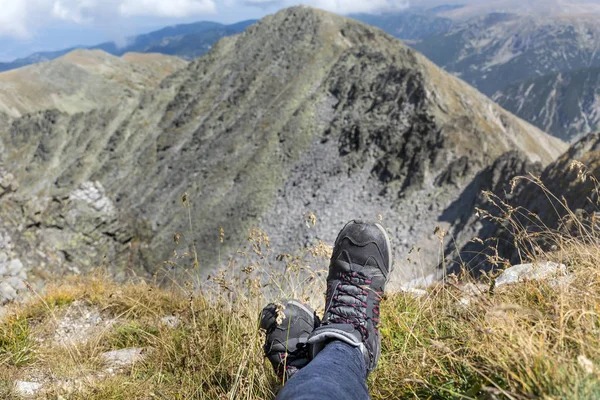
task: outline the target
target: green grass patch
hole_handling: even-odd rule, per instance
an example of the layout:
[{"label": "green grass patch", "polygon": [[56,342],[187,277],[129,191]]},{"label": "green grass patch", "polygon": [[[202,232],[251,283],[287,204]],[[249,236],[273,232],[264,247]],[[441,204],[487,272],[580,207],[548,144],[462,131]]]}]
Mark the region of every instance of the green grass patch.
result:
[{"label": "green grass patch", "polygon": [[156,340],[159,330],[155,327],[145,324],[141,324],[134,321],[116,325],[104,338],[103,343],[108,349],[120,349],[138,347],[145,347],[153,344]]},{"label": "green grass patch", "polygon": [[30,326],[28,320],[22,317],[8,317],[6,320],[0,323],[0,366],[5,365],[19,367],[27,365],[33,362],[35,358],[35,342],[31,337]]}]

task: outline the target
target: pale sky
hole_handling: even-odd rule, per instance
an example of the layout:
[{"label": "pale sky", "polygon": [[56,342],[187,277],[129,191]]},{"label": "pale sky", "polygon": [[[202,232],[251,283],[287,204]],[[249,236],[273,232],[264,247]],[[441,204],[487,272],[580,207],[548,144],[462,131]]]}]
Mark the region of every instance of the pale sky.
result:
[{"label": "pale sky", "polygon": [[249,19],[257,19],[283,8],[299,4],[304,4],[342,14],[361,12],[397,11],[407,7],[407,0],[0,0],[0,60],[4,61],[28,55],[36,51],[56,50],[78,45],[91,45],[106,41],[119,41],[128,36],[146,32],[166,26],[203,20],[231,23]]}]

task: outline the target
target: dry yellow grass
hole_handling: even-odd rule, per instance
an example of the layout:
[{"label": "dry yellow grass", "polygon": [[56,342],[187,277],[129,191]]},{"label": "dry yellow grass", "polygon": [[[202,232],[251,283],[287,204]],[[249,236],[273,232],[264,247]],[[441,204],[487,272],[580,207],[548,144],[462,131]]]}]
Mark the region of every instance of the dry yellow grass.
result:
[{"label": "dry yellow grass", "polygon": [[[43,398],[106,399],[197,399],[207,398],[272,399],[278,386],[270,367],[262,358],[263,335],[257,328],[257,315],[267,301],[250,279],[235,281],[220,277],[212,288],[226,288],[218,296],[210,290],[197,295],[177,286],[167,290],[142,282],[118,285],[100,275],[84,278],[73,278],[59,286],[51,286],[43,297],[13,311],[0,330],[0,376],[24,379],[41,375],[49,382]],[[427,297],[417,298],[404,294],[391,295],[384,303],[383,354],[380,366],[369,380],[373,398],[585,398],[600,397],[599,372],[599,349],[600,275],[596,262],[600,254],[589,249],[573,260],[574,281],[567,285],[552,287],[550,282],[527,282],[474,296],[467,306],[459,300],[466,295],[452,281],[431,289]],[[87,343],[70,346],[43,346],[34,340],[61,310],[76,300],[97,306],[106,314],[120,317],[119,324],[100,333]],[[104,369],[98,358],[102,352],[125,347],[144,347],[152,350],[145,360],[119,375],[97,379],[87,378]],[[161,325],[160,318],[166,315],[176,315],[182,323],[173,329]],[[81,380],[71,388],[60,387],[66,378]],[[8,398],[9,385],[5,383],[0,388]]]}]

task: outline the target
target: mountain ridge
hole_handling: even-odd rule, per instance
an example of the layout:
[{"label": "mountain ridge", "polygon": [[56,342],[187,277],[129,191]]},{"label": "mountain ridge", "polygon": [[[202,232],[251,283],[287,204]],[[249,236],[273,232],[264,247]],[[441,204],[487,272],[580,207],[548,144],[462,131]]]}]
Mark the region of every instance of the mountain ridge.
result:
[{"label": "mountain ridge", "polygon": [[[597,0],[532,0],[525,1],[513,0],[468,0],[460,2],[460,6],[443,8],[439,10],[438,15],[456,20],[463,20],[485,14],[501,12],[509,12],[524,15],[565,16],[600,15],[600,2]],[[419,5],[424,8],[429,7],[443,6],[447,4],[447,0],[426,0],[420,2]]]},{"label": "mountain ridge", "polygon": [[[541,252],[551,252],[569,240],[588,240],[584,236],[589,229],[593,230],[597,212],[598,196],[596,178],[600,172],[600,133],[592,133],[579,140],[555,161],[544,168],[529,164],[520,154],[512,154],[492,169],[497,171],[509,162],[519,166],[505,170],[503,174],[494,173],[492,177],[488,173],[478,180],[480,190],[475,197],[466,190],[461,197],[475,201],[478,209],[476,213],[463,208],[457,211],[463,221],[480,221],[476,224],[470,223],[465,224],[466,229],[460,229],[452,233],[459,237],[464,236],[456,243],[467,243],[462,247],[452,243],[446,247],[446,253],[453,270],[458,273],[462,267],[476,274],[508,264],[513,265],[524,262]],[[481,190],[488,190],[487,194],[481,194]],[[511,217],[510,224],[505,218]],[[449,210],[451,216],[455,210]],[[483,240],[471,240],[478,237]]]},{"label": "mountain ridge", "polygon": [[[130,265],[143,265],[151,274],[164,267],[183,272],[195,247],[203,274],[225,261],[218,257],[241,248],[250,229],[260,227],[271,234],[271,244],[282,251],[295,244],[308,244],[331,235],[352,216],[401,222],[390,226],[398,252],[399,273],[394,282],[419,275],[418,266],[403,261],[412,245],[440,243],[433,232],[441,212],[477,172],[508,151],[520,149],[533,161],[550,162],[564,150],[564,144],[498,107],[482,94],[436,67],[429,60],[380,30],[333,14],[297,6],[264,18],[241,35],[221,39],[208,54],[171,75],[133,104],[71,116],[54,111],[44,111],[11,121],[8,130],[2,132],[2,161],[21,187],[2,201],[11,201],[24,222],[16,223],[30,234],[20,235],[23,263],[52,263],[48,260],[33,260],[24,249],[49,248],[60,249],[54,262],[58,270],[71,266],[90,267],[77,262],[82,257],[106,253],[111,261],[111,268],[122,274]],[[315,211],[319,222],[314,232],[302,227],[305,213]],[[30,203],[37,213],[18,212],[21,203]],[[64,209],[87,223],[76,226]],[[435,269],[434,254],[427,254],[427,264]],[[46,237],[54,237],[51,243],[39,244]],[[221,228],[226,242],[219,246]],[[188,217],[193,221],[193,232],[188,225]],[[184,238],[173,244],[174,235]]]},{"label": "mountain ridge", "polygon": [[120,101],[132,101],[145,90],[157,85],[166,77],[186,65],[185,61],[178,58],[150,53],[142,54],[127,53],[122,57],[116,57],[99,50],[75,50],[57,59],[0,73],[0,110],[13,117],[18,117],[28,113],[50,109],[57,109],[71,114],[109,106]]},{"label": "mountain ridge", "polygon": [[187,60],[200,56],[209,51],[211,46],[219,39],[223,37],[241,33],[250,25],[256,22],[256,20],[247,20],[228,25],[215,22],[203,21],[166,27],[161,29],[129,38],[126,46],[120,46],[113,42],[106,42],[91,46],[75,46],[65,49],[34,53],[29,56],[17,59],[13,61],[0,63],[0,72],[7,71],[42,62],[54,60],[76,50],[101,50],[113,55],[121,56],[129,52],[156,53],[178,56]]}]

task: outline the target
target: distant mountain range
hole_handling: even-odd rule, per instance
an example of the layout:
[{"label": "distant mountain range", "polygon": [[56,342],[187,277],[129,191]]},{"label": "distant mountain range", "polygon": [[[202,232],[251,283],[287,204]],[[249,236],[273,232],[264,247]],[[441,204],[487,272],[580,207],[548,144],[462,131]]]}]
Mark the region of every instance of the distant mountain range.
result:
[{"label": "distant mountain range", "polygon": [[501,13],[495,13],[473,19],[461,24],[455,25],[446,32],[428,37],[412,46],[438,65],[468,82],[489,96],[513,83],[557,72],[571,71],[600,65],[600,25],[597,18],[582,16],[578,17],[542,18]]},{"label": "distant mountain range", "polygon": [[[110,54],[118,56],[131,52],[144,53],[159,53],[176,56],[189,60],[206,54],[214,44],[223,37],[241,33],[249,26],[256,22],[256,20],[249,20],[230,25],[206,21],[169,27],[149,33],[129,38],[127,46],[118,47],[114,42],[107,42],[86,48],[92,50],[102,50]],[[6,63],[0,63],[0,72],[18,68],[40,62],[54,60],[80,47],[74,47],[56,51],[35,53],[27,57]]]},{"label": "distant mountain range", "polygon": [[425,10],[435,10],[438,16],[449,18],[458,21],[463,21],[471,18],[493,13],[511,13],[523,15],[531,15],[547,17],[556,16],[563,16],[600,15],[600,0],[464,0],[458,1],[456,5],[448,5],[448,0],[418,0],[410,3],[418,3],[414,5]]},{"label": "distant mountain range", "polygon": [[493,99],[506,109],[546,131],[565,140],[574,140],[588,133],[600,131],[600,67],[596,67],[567,72],[555,73],[513,84],[494,94]]},{"label": "distant mountain range", "polygon": [[427,12],[408,12],[389,14],[376,15],[370,14],[355,14],[349,16],[352,18],[381,29],[397,38],[407,41],[417,41],[433,35],[441,35],[448,31],[455,23],[450,19],[436,16],[437,10],[431,10]]},{"label": "distant mountain range", "polygon": [[[597,100],[588,87],[582,92],[576,83],[582,81],[580,70],[589,70],[600,66],[600,27],[595,16],[564,16],[567,12],[576,13],[582,7],[592,9],[600,3],[596,1],[568,3],[553,0],[546,5],[555,7],[546,17],[527,15],[529,8],[508,0],[487,2],[468,1],[466,5],[447,5],[432,1],[399,13],[371,15],[367,14],[356,14],[349,17],[381,29],[397,38],[401,39],[447,71],[461,78],[521,117],[556,136],[569,140],[582,134],[597,129]],[[190,60],[203,55],[221,38],[241,33],[257,21],[250,20],[231,25],[225,25],[213,22],[202,22],[174,26],[130,38],[127,46],[121,47],[109,42],[90,47],[118,56],[130,52],[167,54]],[[52,60],[71,52],[73,48],[54,52],[38,53],[10,63],[0,64],[0,72],[43,61]],[[463,20],[461,16],[482,13],[486,11],[507,8],[509,4],[523,14],[493,13]],[[546,90],[556,85],[559,90],[570,95],[570,104],[565,104],[559,93],[545,103]],[[526,91],[531,86],[528,82],[538,79],[533,90]],[[561,77],[560,83],[552,80]],[[591,76],[584,81],[594,81]],[[527,92],[536,97],[526,97]]]}]

